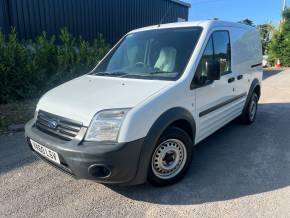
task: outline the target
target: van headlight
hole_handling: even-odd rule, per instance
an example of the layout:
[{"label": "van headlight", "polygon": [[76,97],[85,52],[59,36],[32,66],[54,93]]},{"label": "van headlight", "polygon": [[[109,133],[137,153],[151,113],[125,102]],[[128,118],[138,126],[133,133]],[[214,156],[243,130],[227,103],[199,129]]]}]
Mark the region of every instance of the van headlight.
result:
[{"label": "van headlight", "polygon": [[125,117],[129,110],[130,109],[113,109],[111,110],[105,110],[100,112],[96,114],[92,120],[87,132],[85,139],[87,141],[91,141],[100,142],[105,141],[116,142],[118,138],[119,131],[121,127],[123,121]]}]

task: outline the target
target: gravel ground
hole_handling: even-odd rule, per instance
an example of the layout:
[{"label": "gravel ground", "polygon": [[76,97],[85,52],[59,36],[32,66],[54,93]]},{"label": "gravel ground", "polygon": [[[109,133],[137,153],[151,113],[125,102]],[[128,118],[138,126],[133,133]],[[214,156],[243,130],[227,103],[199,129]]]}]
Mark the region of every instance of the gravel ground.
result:
[{"label": "gravel ground", "polygon": [[268,71],[264,73],[263,89],[256,123],[251,126],[244,126],[234,123],[229,124],[198,145],[195,150],[191,167],[186,177],[179,183],[173,186],[164,188],[156,188],[149,185],[144,185],[132,187],[114,187],[106,186],[89,181],[77,181],[62,173],[34,157],[26,146],[22,133],[18,133],[12,136],[0,136],[0,217],[153,217],[290,217],[290,93],[290,69],[282,72],[276,72]]}]

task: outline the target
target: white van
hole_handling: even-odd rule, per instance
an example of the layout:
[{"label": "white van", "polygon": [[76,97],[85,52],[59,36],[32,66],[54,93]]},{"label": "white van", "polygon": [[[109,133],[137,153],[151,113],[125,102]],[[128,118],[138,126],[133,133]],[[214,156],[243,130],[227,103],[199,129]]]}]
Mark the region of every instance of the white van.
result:
[{"label": "white van", "polygon": [[139,184],[148,181],[155,185],[162,186],[172,184],[183,177],[190,164],[193,146],[226,124],[238,117],[243,123],[250,124],[254,122],[257,110],[257,105],[261,92],[262,66],[262,51],[258,33],[256,29],[242,24],[210,20],[206,21],[177,23],[148,27],[132,31],[123,37],[91,72],[57,87],[46,93],[38,103],[34,119],[28,122],[25,129],[28,144],[35,154],[60,169],[76,178],[95,180],[102,183],[125,184]]}]

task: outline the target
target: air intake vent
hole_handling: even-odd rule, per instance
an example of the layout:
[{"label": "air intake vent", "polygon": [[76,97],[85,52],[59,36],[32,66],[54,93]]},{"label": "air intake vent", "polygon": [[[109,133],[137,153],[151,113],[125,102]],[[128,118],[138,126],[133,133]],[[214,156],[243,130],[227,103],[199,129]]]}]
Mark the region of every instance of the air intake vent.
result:
[{"label": "air intake vent", "polygon": [[68,141],[73,139],[78,133],[82,127],[82,123],[76,122],[78,121],[73,121],[69,119],[57,116],[43,111],[39,111],[38,114],[36,123],[36,127],[40,130],[48,134]]}]

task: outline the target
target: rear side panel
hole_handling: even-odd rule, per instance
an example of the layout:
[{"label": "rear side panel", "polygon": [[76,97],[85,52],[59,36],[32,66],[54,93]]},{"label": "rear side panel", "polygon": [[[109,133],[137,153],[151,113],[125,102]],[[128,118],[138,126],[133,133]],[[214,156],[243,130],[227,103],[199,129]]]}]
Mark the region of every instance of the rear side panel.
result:
[{"label": "rear side panel", "polygon": [[250,87],[252,82],[255,78],[261,81],[262,79],[262,51],[260,39],[258,32],[253,28],[232,28],[230,32],[231,36],[232,44],[232,71],[236,77],[236,81],[235,94],[238,95],[245,93],[248,93]]}]

